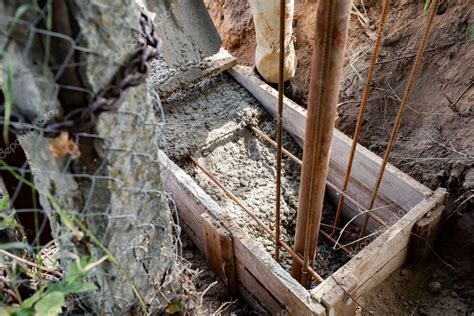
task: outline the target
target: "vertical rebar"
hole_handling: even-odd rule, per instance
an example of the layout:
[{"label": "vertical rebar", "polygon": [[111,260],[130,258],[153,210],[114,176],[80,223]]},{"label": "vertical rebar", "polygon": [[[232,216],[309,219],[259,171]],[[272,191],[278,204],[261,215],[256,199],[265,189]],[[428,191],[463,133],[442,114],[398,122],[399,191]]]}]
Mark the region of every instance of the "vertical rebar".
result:
[{"label": "vertical rebar", "polygon": [[307,266],[313,266],[315,260],[317,241],[325,191],[333,132],[344,59],[344,53],[349,24],[352,0],[319,0],[317,6],[310,87],[304,147],[298,210],[295,240],[296,251],[303,256],[303,265],[293,260],[292,275],[304,285],[308,287],[308,280]]},{"label": "vertical rebar", "polygon": [[282,139],[283,129],[282,116],[283,108],[284,86],[284,69],[285,47],[285,4],[286,0],[280,0],[280,6],[279,49],[279,72],[278,95],[277,132],[276,138],[277,144],[276,169],[276,190],[275,233],[276,237],[275,250],[275,259],[278,263],[280,259],[280,237],[281,215],[281,179],[282,157]]},{"label": "vertical rebar", "polygon": [[[424,33],[422,38],[420,44],[413,67],[410,74],[408,82],[400,106],[390,137],[378,175],[369,207],[370,211],[373,207],[377,197],[387,164],[394,146],[395,145],[403,116],[406,110],[416,77],[421,67],[426,46],[437,10],[439,0],[434,0],[431,5],[429,18],[426,24]],[[368,216],[366,216],[360,235],[361,239],[365,234],[368,221]]]},{"label": "vertical rebar", "polygon": [[[362,125],[370,92],[370,88],[372,83],[377,61],[381,47],[381,45],[385,23],[388,15],[390,0],[384,0],[381,15],[377,32],[376,40],[371,59],[370,65],[362,99],[355,130],[353,136],[352,145],[343,182],[342,190],[344,193],[347,189],[349,182],[354,158],[359,140]],[[341,194],[338,204],[334,222],[334,227],[332,232],[332,236],[336,231],[336,227],[339,225],[345,198]]]}]

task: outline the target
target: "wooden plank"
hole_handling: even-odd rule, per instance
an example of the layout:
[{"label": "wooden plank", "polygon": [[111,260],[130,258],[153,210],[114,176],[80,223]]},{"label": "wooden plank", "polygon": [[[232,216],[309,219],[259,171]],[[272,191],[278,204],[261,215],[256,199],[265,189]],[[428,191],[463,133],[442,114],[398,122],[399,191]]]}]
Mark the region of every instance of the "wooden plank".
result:
[{"label": "wooden plank", "polygon": [[265,287],[276,299],[287,307],[288,311],[291,315],[325,315],[325,311],[324,307],[311,297],[308,291],[295,280],[279,264],[275,262],[272,256],[259,244],[242,231],[237,233],[232,228],[234,239],[234,252],[238,261],[242,263],[255,278],[259,280]]},{"label": "wooden plank", "polygon": [[444,209],[445,207],[441,206],[436,208],[429,212],[414,225],[412,233],[412,238],[410,242],[409,249],[409,261],[415,263],[419,262],[427,257],[431,254],[438,231]]},{"label": "wooden plank", "polygon": [[161,98],[165,98],[180,90],[184,90],[189,88],[194,84],[204,78],[216,75],[236,65],[238,60],[222,47],[221,50],[216,54],[203,60],[202,63],[191,65],[158,85],[157,89]]},{"label": "wooden plank", "polygon": [[[292,278],[272,257],[259,243],[248,236],[232,219],[225,209],[220,208],[212,198],[198,186],[196,182],[180,168],[166,157],[166,155],[160,150],[157,157],[160,162],[162,180],[166,191],[172,193],[181,219],[196,230],[202,229],[202,214],[208,212],[217,218],[222,225],[232,234],[234,253],[234,262],[239,261],[266,289],[279,302],[286,307],[291,315],[325,315],[325,308],[311,297],[310,293]],[[198,234],[197,240],[193,240],[202,252],[205,253],[206,246]]]},{"label": "wooden plank", "polygon": [[160,172],[165,191],[170,194],[177,208],[180,220],[184,221],[192,232],[193,241],[201,252],[205,254],[206,247],[201,237],[202,233],[202,219],[201,214],[208,212],[217,217],[224,212],[216,202],[197,185],[194,180],[168,158],[165,153],[159,150],[158,154],[158,158],[161,168]]},{"label": "wooden plank", "polygon": [[[393,166],[389,164],[386,169],[385,175],[382,182],[379,195],[394,203],[406,211],[411,209],[433,192]],[[276,117],[277,96],[277,91],[253,75],[250,67],[236,66],[227,71],[258,100],[272,116]],[[352,177],[372,188],[375,183],[382,159],[359,144],[353,166]],[[289,131],[301,145],[304,138],[304,132],[307,113],[305,109],[289,99],[285,97],[284,104],[283,122],[285,130]],[[344,170],[346,166],[351,146],[351,139],[335,128],[333,139],[333,143],[331,157],[331,163],[341,166]],[[348,192],[352,190],[350,185]]]},{"label": "wooden plank", "polygon": [[[421,202],[395,224],[378,237],[346,264],[333,274],[333,278],[329,278],[310,292],[317,299],[321,300],[328,310],[329,314],[342,314],[344,306],[351,305],[350,299],[341,288],[341,283],[346,291],[354,298],[358,298],[365,292],[374,287],[387,277],[392,272],[398,268],[405,262],[412,229],[416,222],[422,218],[426,213],[444,204],[447,194],[445,189],[438,189],[432,196],[426,199]],[[352,280],[348,283],[343,280]]]},{"label": "wooden plank", "polygon": [[[384,197],[379,195],[374,205],[373,213],[383,220],[388,226],[393,224],[406,213],[405,211]],[[362,205],[368,206],[368,202],[372,195],[372,190],[357,179],[353,178],[351,180],[351,185],[348,191],[349,195],[356,201]],[[344,169],[339,165],[331,162],[328,176],[328,180],[336,186],[336,187],[342,188]],[[345,202],[343,210],[343,216],[346,218],[351,219],[360,213],[358,206],[345,199]],[[330,187],[328,185],[326,192],[330,201],[337,205],[340,197],[338,193]],[[367,231],[371,233],[381,228],[380,224],[372,219],[370,219],[368,224]],[[360,215],[353,221],[360,226],[363,225],[365,217]]]},{"label": "wooden plank", "polygon": [[232,237],[231,233],[220,224],[217,219],[208,213],[203,213],[201,216],[203,220],[202,223],[202,233],[200,238],[204,239],[205,251],[206,257],[210,267],[216,274],[221,281],[226,287],[230,294],[236,294],[237,290]]},{"label": "wooden plank", "polygon": [[285,308],[276,300],[274,296],[269,293],[261,283],[249,272],[241,262],[236,261],[236,274],[239,281],[238,284],[239,293],[250,301],[260,306],[260,308],[267,310],[271,315],[283,314]]}]

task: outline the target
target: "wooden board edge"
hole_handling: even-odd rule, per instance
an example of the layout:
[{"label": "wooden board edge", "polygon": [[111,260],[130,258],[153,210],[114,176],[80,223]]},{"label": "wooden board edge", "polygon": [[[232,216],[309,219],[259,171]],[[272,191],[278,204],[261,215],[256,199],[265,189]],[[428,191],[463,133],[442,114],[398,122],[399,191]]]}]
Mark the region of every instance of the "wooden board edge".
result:
[{"label": "wooden board edge", "polygon": [[205,250],[205,254],[210,267],[216,274],[219,279],[225,286],[229,294],[233,295],[237,293],[236,268],[234,260],[232,234],[224,227],[220,223],[214,216],[206,212],[206,213],[201,214],[202,222],[202,230],[200,238],[204,240]]},{"label": "wooden board edge", "polygon": [[[343,306],[349,305],[351,299],[346,293],[356,299],[385,279],[391,273],[401,266],[406,260],[408,252],[408,247],[411,237],[411,231],[416,222],[422,218],[426,213],[445,203],[447,195],[446,189],[440,188],[430,197],[421,202],[395,224],[378,237],[347,263],[321,284],[309,291],[314,297],[322,302],[331,314],[331,309],[337,314]],[[340,288],[344,285],[344,291]]]},{"label": "wooden board edge", "polygon": [[272,315],[281,315],[286,311],[285,307],[281,305],[275,297],[266,289],[264,285],[249,272],[243,264],[236,260],[236,274],[238,278],[238,282],[237,286],[240,294],[244,297],[250,302],[254,304],[258,305],[258,307],[268,311]]},{"label": "wooden board edge", "polygon": [[179,90],[187,89],[197,82],[204,78],[213,76],[225,71],[237,65],[238,60],[222,47],[219,52],[212,56],[205,58],[199,65],[191,65],[185,70],[178,73],[164,82],[162,82],[158,88],[158,91],[161,98],[166,98],[173,94]]},{"label": "wooden board edge", "polygon": [[[325,315],[325,308],[312,298],[308,291],[297,282],[265,251],[261,245],[247,235],[215,201],[188,175],[178,166],[168,158],[164,152],[158,151],[158,157],[161,167],[161,175],[165,190],[172,194],[178,209],[178,213],[187,226],[191,226],[192,231],[200,231],[202,223],[202,214],[209,212],[229,231],[232,236],[234,256],[234,262],[237,260],[242,263],[249,272],[266,287],[267,291],[286,307],[292,315]],[[200,240],[194,240],[202,253],[206,253],[206,246],[201,237]],[[187,223],[185,219],[191,219],[192,223]],[[252,288],[247,290],[251,292]]]}]

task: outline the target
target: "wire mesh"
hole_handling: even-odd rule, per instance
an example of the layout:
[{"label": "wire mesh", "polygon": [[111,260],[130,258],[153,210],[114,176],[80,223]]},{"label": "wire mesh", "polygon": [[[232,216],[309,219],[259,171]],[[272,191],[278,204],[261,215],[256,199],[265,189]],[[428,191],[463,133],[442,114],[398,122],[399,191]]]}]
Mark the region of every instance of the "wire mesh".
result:
[{"label": "wire mesh", "polygon": [[[0,4],[1,100],[2,108],[1,125],[7,138],[3,137],[0,155],[1,193],[0,226],[0,301],[15,307],[52,280],[58,284],[74,265],[84,258],[94,258],[88,263],[93,267],[84,281],[91,280],[100,291],[73,294],[74,304],[67,304],[69,312],[125,311],[140,308],[150,311],[161,308],[173,300],[186,285],[175,286],[176,280],[194,274],[187,265],[177,265],[180,228],[172,201],[162,188],[157,157],[156,142],[159,136],[155,132],[162,122],[155,120],[154,110],[160,107],[159,97],[150,96],[145,84],[125,90],[119,109],[101,114],[92,128],[79,132],[50,130],[51,121],[60,119],[72,111],[78,95],[90,102],[118,76],[134,52],[144,41],[140,34],[140,14],[134,1],[121,1],[110,4],[94,1],[88,4],[77,1],[72,5],[75,10],[71,15],[77,33],[72,36],[65,30],[53,31],[57,11],[52,10],[53,1],[45,1],[44,7],[19,3]],[[69,84],[70,71],[77,71],[82,85]],[[93,22],[94,15],[105,24],[98,28]],[[49,48],[62,47],[65,57]],[[121,40],[135,45],[118,46]],[[94,12],[91,18],[85,10]]]}]

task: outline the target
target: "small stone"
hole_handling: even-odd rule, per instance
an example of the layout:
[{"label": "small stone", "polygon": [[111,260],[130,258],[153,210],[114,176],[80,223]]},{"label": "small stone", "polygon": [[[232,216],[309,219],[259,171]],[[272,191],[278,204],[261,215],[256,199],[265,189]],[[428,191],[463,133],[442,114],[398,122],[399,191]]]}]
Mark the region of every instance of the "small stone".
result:
[{"label": "small stone", "polygon": [[458,297],[458,294],[454,291],[451,292],[451,297],[455,298]]},{"label": "small stone", "polygon": [[425,310],[427,309],[422,308],[421,307],[418,311],[420,315],[428,315],[427,311]]},{"label": "small stone", "polygon": [[191,252],[185,252],[184,254],[184,258],[187,260],[192,260],[194,258],[194,254]]},{"label": "small stone", "polygon": [[429,283],[428,288],[431,294],[438,294],[440,293],[442,288],[441,283],[437,281],[434,281]]},{"label": "small stone", "polygon": [[437,174],[437,178],[440,179],[440,180],[445,178],[446,176],[446,171],[444,170],[440,170]]},{"label": "small stone", "polygon": [[408,269],[401,269],[400,271],[400,275],[405,276],[407,276],[409,273]]}]

